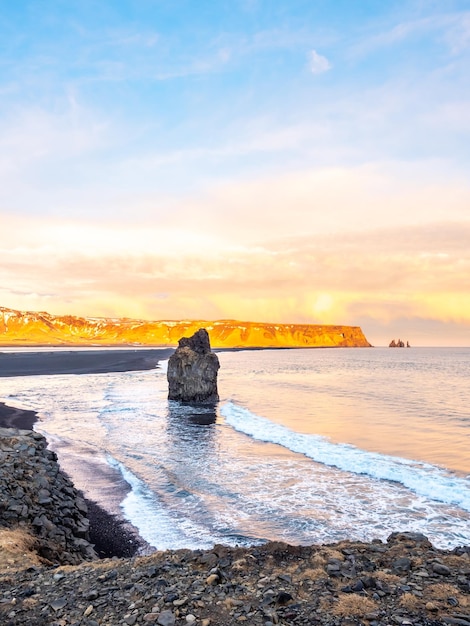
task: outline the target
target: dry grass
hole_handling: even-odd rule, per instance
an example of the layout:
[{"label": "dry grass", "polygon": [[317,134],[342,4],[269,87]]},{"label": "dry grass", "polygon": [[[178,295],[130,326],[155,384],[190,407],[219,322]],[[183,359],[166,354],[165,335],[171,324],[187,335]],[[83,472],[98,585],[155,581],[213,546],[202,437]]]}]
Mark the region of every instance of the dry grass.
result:
[{"label": "dry grass", "polygon": [[340,561],[344,561],[345,557],[342,552],[339,551],[331,548],[327,548],[323,550],[322,551],[325,556],[327,560],[332,559],[336,559]]},{"label": "dry grass", "polygon": [[444,583],[430,584],[424,591],[423,596],[424,597],[420,598],[410,593],[405,593],[400,599],[400,605],[407,610],[415,612],[425,609],[429,612],[437,614],[441,611],[447,612],[449,608],[447,601],[451,596],[456,599],[460,608],[465,610],[470,604],[468,597],[460,592],[458,588],[450,584]]},{"label": "dry grass", "polygon": [[293,581],[294,580],[299,577],[297,575],[299,571],[299,562],[295,561],[287,564],[281,568],[277,567],[273,567],[271,574],[274,577],[278,577],[278,576],[287,574],[291,576]]},{"label": "dry grass", "polygon": [[454,586],[446,583],[437,583],[428,586],[426,590],[427,595],[428,595],[434,599],[446,599],[459,593],[459,589]]},{"label": "dry grass", "polygon": [[400,577],[394,574],[389,573],[382,570],[379,570],[374,573],[374,577],[386,584],[389,585],[397,585],[400,581]]},{"label": "dry grass", "polygon": [[461,568],[470,565],[470,559],[469,554],[465,553],[461,555],[453,555],[455,554],[447,555],[443,555],[440,559],[445,565],[453,569],[456,568]]},{"label": "dry grass", "polygon": [[319,602],[319,606],[318,609],[323,613],[330,613],[332,609],[332,606],[334,602],[334,600],[332,596],[328,597],[321,597]]},{"label": "dry grass", "polygon": [[417,611],[419,607],[423,604],[421,599],[411,593],[404,593],[400,599],[400,605],[408,611]]},{"label": "dry grass", "polygon": [[425,591],[425,596],[427,600],[431,600],[437,602],[441,602],[445,604],[448,598],[451,597],[455,598],[458,602],[461,608],[465,608],[470,607],[470,600],[469,596],[462,593],[460,591],[457,587],[446,583],[438,583],[429,585]]},{"label": "dry grass", "polygon": [[315,581],[326,577],[326,574],[323,568],[307,568],[302,572],[301,576],[301,580],[310,580]]},{"label": "dry grass", "polygon": [[40,560],[35,551],[36,539],[23,529],[18,528],[16,529],[4,529],[0,530],[0,571],[26,568],[32,565],[40,565]]},{"label": "dry grass", "polygon": [[327,564],[330,559],[336,559],[340,561],[344,561],[345,559],[344,555],[340,551],[330,548],[322,548],[311,557],[310,561],[314,568],[318,569],[323,567]]},{"label": "dry grass", "polygon": [[357,617],[362,617],[374,611],[377,607],[376,603],[366,597],[355,594],[340,595],[337,603],[333,609],[333,613],[338,616],[344,617],[348,617],[352,616]]},{"label": "dry grass", "polygon": [[323,568],[326,564],[327,560],[325,557],[318,553],[311,557],[310,561],[312,565],[315,569]]}]

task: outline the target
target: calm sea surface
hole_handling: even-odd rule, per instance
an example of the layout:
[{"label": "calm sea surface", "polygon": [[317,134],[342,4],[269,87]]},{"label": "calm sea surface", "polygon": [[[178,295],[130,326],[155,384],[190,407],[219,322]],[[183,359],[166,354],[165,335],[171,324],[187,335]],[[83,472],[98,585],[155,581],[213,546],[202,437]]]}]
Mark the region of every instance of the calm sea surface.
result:
[{"label": "calm sea surface", "polygon": [[137,527],[144,538],[156,548],[209,547],[217,543],[246,545],[274,538],[296,544],[331,542],[344,538],[385,539],[393,530],[423,531],[439,548],[470,544],[470,349],[417,348],[405,349],[376,348],[372,349],[273,350],[220,352],[219,390],[221,401],[216,410],[190,409],[168,401],[165,362],[154,371],[82,375],[0,378],[0,399],[10,404],[38,411],[41,420],[35,429],[45,434],[77,486],[112,510],[119,511]]}]

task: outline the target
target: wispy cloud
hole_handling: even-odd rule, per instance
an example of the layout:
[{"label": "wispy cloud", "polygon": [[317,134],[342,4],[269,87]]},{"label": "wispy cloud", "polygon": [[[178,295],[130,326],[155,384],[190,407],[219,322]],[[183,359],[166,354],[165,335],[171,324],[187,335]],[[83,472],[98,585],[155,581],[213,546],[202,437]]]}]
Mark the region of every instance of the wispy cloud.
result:
[{"label": "wispy cloud", "polygon": [[449,28],[446,31],[444,35],[446,41],[450,49],[453,54],[459,54],[470,48],[470,11],[466,11],[457,16],[457,19],[452,21]]},{"label": "wispy cloud", "polygon": [[324,56],[320,54],[315,50],[312,50],[310,54],[310,71],[314,74],[320,74],[326,72],[332,68],[332,66],[328,59]]},{"label": "wispy cloud", "polygon": [[0,150],[4,155],[8,155],[8,161],[13,164],[21,160],[26,161],[42,160],[48,157],[59,158],[81,154],[103,147],[108,127],[109,121],[84,107],[80,106],[74,96],[70,94],[65,105],[58,110],[52,111],[39,107],[22,107],[0,121]]},{"label": "wispy cloud", "polygon": [[166,64],[154,74],[154,78],[158,80],[168,80],[193,76],[212,74],[221,71],[227,64],[230,60],[232,55],[229,49],[225,47],[221,47],[204,55],[200,54],[190,59],[181,59],[175,63]]},{"label": "wispy cloud", "polygon": [[470,46],[470,11],[458,11],[451,13],[439,13],[419,18],[402,21],[363,38],[352,45],[351,49],[354,55],[360,56],[371,53],[380,49],[396,45],[404,41],[426,36],[433,37],[438,41],[445,43],[449,51],[453,54],[459,54]]}]

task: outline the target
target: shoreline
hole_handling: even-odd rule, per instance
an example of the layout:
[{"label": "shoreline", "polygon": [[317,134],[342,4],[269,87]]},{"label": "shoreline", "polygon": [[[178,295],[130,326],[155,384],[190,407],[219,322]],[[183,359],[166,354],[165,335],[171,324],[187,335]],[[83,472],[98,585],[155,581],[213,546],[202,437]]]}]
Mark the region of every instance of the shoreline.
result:
[{"label": "shoreline", "polygon": [[[155,369],[160,361],[170,357],[174,350],[168,349],[93,351],[76,351],[28,353],[0,353],[0,377],[69,374],[86,374]],[[93,499],[86,496],[79,490],[88,507],[88,518],[90,522],[90,542],[95,545],[95,549],[100,558],[129,558],[150,550],[149,546],[134,527],[124,517],[110,512]],[[18,430],[34,430],[34,426],[38,420],[38,414],[32,410],[22,409],[0,401],[0,427]]]},{"label": "shoreline", "polygon": [[[109,512],[95,500],[89,498],[79,490],[81,496],[87,504],[88,511],[90,543],[94,544],[95,550],[100,558],[129,558],[137,555],[148,545],[140,536],[137,530],[124,518]],[[0,401],[0,428],[4,428],[16,430],[33,430],[38,417],[36,412],[13,407]],[[65,475],[69,475],[62,469]]]},{"label": "shoreline", "polygon": [[3,402],[0,402],[0,428],[11,428],[21,430],[33,430],[34,425],[38,419],[38,415],[35,411],[17,408],[8,405]]},{"label": "shoreline", "polygon": [[[275,541],[249,547],[214,546],[206,550],[183,549],[143,552],[148,545],[140,540],[135,528],[122,517],[111,513],[91,499],[85,497],[90,524],[89,538],[100,558],[62,567],[51,559],[45,563],[38,560],[33,547],[24,547],[7,528],[0,550],[4,555],[0,570],[0,622],[6,626],[26,626],[32,624],[122,624],[129,626],[156,623],[172,626],[191,624],[198,626],[237,626],[242,622],[255,626],[286,624],[326,626],[352,626],[356,624],[414,626],[470,626],[470,546],[460,546],[450,550],[435,548],[425,536],[415,532],[393,532],[385,542],[375,538],[368,542],[345,540],[327,544],[297,546]],[[33,435],[38,413],[0,402],[0,427],[28,431]],[[47,352],[35,364],[44,375],[52,372]],[[91,359],[90,365],[104,368],[105,362]],[[122,360],[108,363],[110,367],[122,366]]]},{"label": "shoreline", "polygon": [[169,358],[174,351],[174,348],[138,349],[119,349],[75,350],[69,349],[46,352],[0,352],[0,377],[72,374],[91,374],[100,373],[150,370],[156,368],[160,361]]}]

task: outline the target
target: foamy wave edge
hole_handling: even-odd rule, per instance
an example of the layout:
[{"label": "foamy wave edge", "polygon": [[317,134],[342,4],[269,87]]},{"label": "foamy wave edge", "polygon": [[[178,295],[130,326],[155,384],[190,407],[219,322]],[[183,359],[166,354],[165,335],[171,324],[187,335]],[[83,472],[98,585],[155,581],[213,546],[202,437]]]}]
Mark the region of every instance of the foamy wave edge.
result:
[{"label": "foamy wave edge", "polygon": [[[204,549],[212,547],[215,542],[211,538],[204,535],[200,528],[195,528],[189,523],[177,524],[159,505],[155,496],[149,488],[123,464],[110,455],[107,455],[107,462],[113,467],[119,470],[131,489],[122,502],[121,507],[125,518],[137,528],[141,537],[151,546],[159,550],[187,548],[194,549]],[[182,525],[187,528],[177,528]]]},{"label": "foamy wave edge", "polygon": [[470,480],[457,476],[446,470],[431,464],[362,450],[349,444],[336,444],[319,435],[304,434],[293,431],[264,417],[255,414],[231,401],[228,401],[219,409],[227,424],[236,430],[260,441],[277,444],[296,453],[302,454],[321,464],[339,469],[345,472],[368,476],[374,479],[396,482],[421,496],[451,505],[455,505],[470,513]]}]

